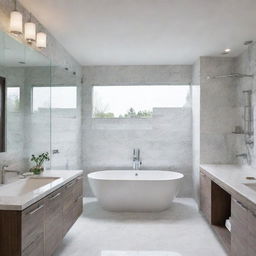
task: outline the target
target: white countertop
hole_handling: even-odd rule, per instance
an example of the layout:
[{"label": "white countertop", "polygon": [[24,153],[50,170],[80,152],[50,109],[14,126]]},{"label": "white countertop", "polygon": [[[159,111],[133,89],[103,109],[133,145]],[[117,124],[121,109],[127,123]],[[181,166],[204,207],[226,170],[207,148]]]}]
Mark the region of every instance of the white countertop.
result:
[{"label": "white countertop", "polygon": [[59,177],[56,180],[41,187],[24,194],[18,196],[6,196],[10,190],[10,195],[14,192],[21,183],[25,181],[30,178],[20,179],[14,182],[6,184],[0,186],[0,210],[22,210],[43,198],[49,194],[82,174],[83,174],[83,170],[46,170],[41,175],[37,175],[37,177]]},{"label": "white countertop", "polygon": [[256,180],[249,180],[245,177],[256,177],[256,169],[249,166],[229,165],[220,165],[202,164],[201,167],[206,173],[209,177],[238,200],[242,201],[245,205],[252,208],[252,210],[256,210],[256,191],[243,184],[255,183],[256,185]]}]

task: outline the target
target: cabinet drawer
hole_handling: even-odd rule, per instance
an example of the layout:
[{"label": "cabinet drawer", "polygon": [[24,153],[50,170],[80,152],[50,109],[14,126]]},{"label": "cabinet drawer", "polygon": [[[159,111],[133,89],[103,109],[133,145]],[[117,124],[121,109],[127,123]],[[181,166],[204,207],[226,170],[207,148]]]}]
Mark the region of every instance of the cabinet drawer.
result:
[{"label": "cabinet drawer", "polygon": [[232,198],[231,207],[231,248],[232,256],[247,256],[248,254],[248,210],[239,202],[233,199]]},{"label": "cabinet drawer", "polygon": [[211,181],[204,173],[200,172],[200,209],[205,216],[210,223],[211,221]]},{"label": "cabinet drawer", "polygon": [[51,256],[60,243],[62,239],[62,234],[63,216],[62,212],[63,198],[63,190],[62,188],[52,193],[46,198],[45,219],[45,256]]},{"label": "cabinet drawer", "polygon": [[75,222],[77,220],[82,213],[83,211],[83,197],[81,194],[75,201],[73,211],[73,219],[74,217],[73,222]]},{"label": "cabinet drawer", "polygon": [[50,224],[53,223],[53,225],[57,217],[61,218],[62,217],[62,213],[63,195],[63,189],[61,188],[47,196],[45,200],[45,220],[46,224]]},{"label": "cabinet drawer", "polygon": [[248,212],[247,208],[246,208],[239,202],[234,199],[232,199],[231,208],[231,218],[235,220],[243,223],[247,223],[248,221]]},{"label": "cabinet drawer", "polygon": [[234,256],[248,256],[248,254],[247,245],[245,244],[241,241],[235,237],[233,237],[235,236],[231,237],[231,255]]},{"label": "cabinet drawer", "polygon": [[83,176],[80,176],[76,178],[76,182],[74,186],[74,194],[75,200],[79,197],[83,195]]},{"label": "cabinet drawer", "polygon": [[248,254],[249,256],[256,255],[256,218],[255,214],[249,211],[248,212],[248,245]]},{"label": "cabinet drawer", "polygon": [[49,224],[45,226],[45,252],[44,256],[51,256],[60,244],[62,240],[63,236],[63,230],[62,232],[63,227],[63,223],[60,219],[56,218],[54,224],[50,225]]},{"label": "cabinet drawer", "polygon": [[44,256],[44,237],[43,233],[41,233],[22,251],[22,256]]},{"label": "cabinet drawer", "polygon": [[44,233],[44,229],[45,209],[45,199],[43,199],[29,207],[22,212],[22,249],[24,249],[33,242],[43,233]]}]

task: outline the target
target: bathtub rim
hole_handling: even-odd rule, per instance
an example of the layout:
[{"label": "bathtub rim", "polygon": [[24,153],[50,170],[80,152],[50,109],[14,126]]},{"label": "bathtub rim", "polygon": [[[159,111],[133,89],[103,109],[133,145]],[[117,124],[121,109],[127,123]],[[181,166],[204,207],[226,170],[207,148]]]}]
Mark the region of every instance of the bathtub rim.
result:
[{"label": "bathtub rim", "polygon": [[[178,172],[163,170],[122,170],[118,169],[120,170],[111,170],[95,171],[88,174],[87,175],[88,179],[90,179],[102,181],[127,181],[146,182],[150,182],[169,181],[173,181],[180,180],[184,178],[184,174]],[[110,177],[112,178],[102,177],[96,177],[95,175],[100,173],[115,172],[122,172],[124,171],[133,173],[148,172],[157,172],[172,173],[177,175],[177,177],[161,177],[163,178],[155,177],[156,178],[153,177],[145,179],[141,178],[142,179],[130,178],[122,178],[118,177],[116,178]]]}]

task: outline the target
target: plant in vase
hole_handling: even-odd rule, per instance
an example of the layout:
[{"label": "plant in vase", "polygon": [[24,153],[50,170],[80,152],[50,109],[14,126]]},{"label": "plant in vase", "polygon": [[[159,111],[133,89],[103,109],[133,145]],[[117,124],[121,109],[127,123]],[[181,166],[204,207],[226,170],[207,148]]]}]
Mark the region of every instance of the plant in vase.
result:
[{"label": "plant in vase", "polygon": [[33,155],[31,157],[31,161],[34,162],[34,166],[30,169],[30,171],[37,175],[41,173],[44,169],[43,165],[45,161],[49,161],[50,160],[49,155],[49,153],[47,152],[45,153],[43,153],[37,156]]}]

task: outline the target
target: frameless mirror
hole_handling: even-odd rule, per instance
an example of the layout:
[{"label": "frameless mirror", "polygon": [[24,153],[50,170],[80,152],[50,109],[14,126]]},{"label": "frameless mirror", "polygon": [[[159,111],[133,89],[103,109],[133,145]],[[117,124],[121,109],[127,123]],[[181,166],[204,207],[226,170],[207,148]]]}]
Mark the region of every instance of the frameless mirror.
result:
[{"label": "frameless mirror", "polygon": [[[50,98],[51,72],[51,64],[48,58],[32,48],[21,43],[3,32],[0,32],[0,152],[23,152],[23,157],[28,157],[32,154],[43,152],[50,152]],[[32,91],[37,87],[45,90],[43,97],[40,97],[40,93],[35,96]]]}]

